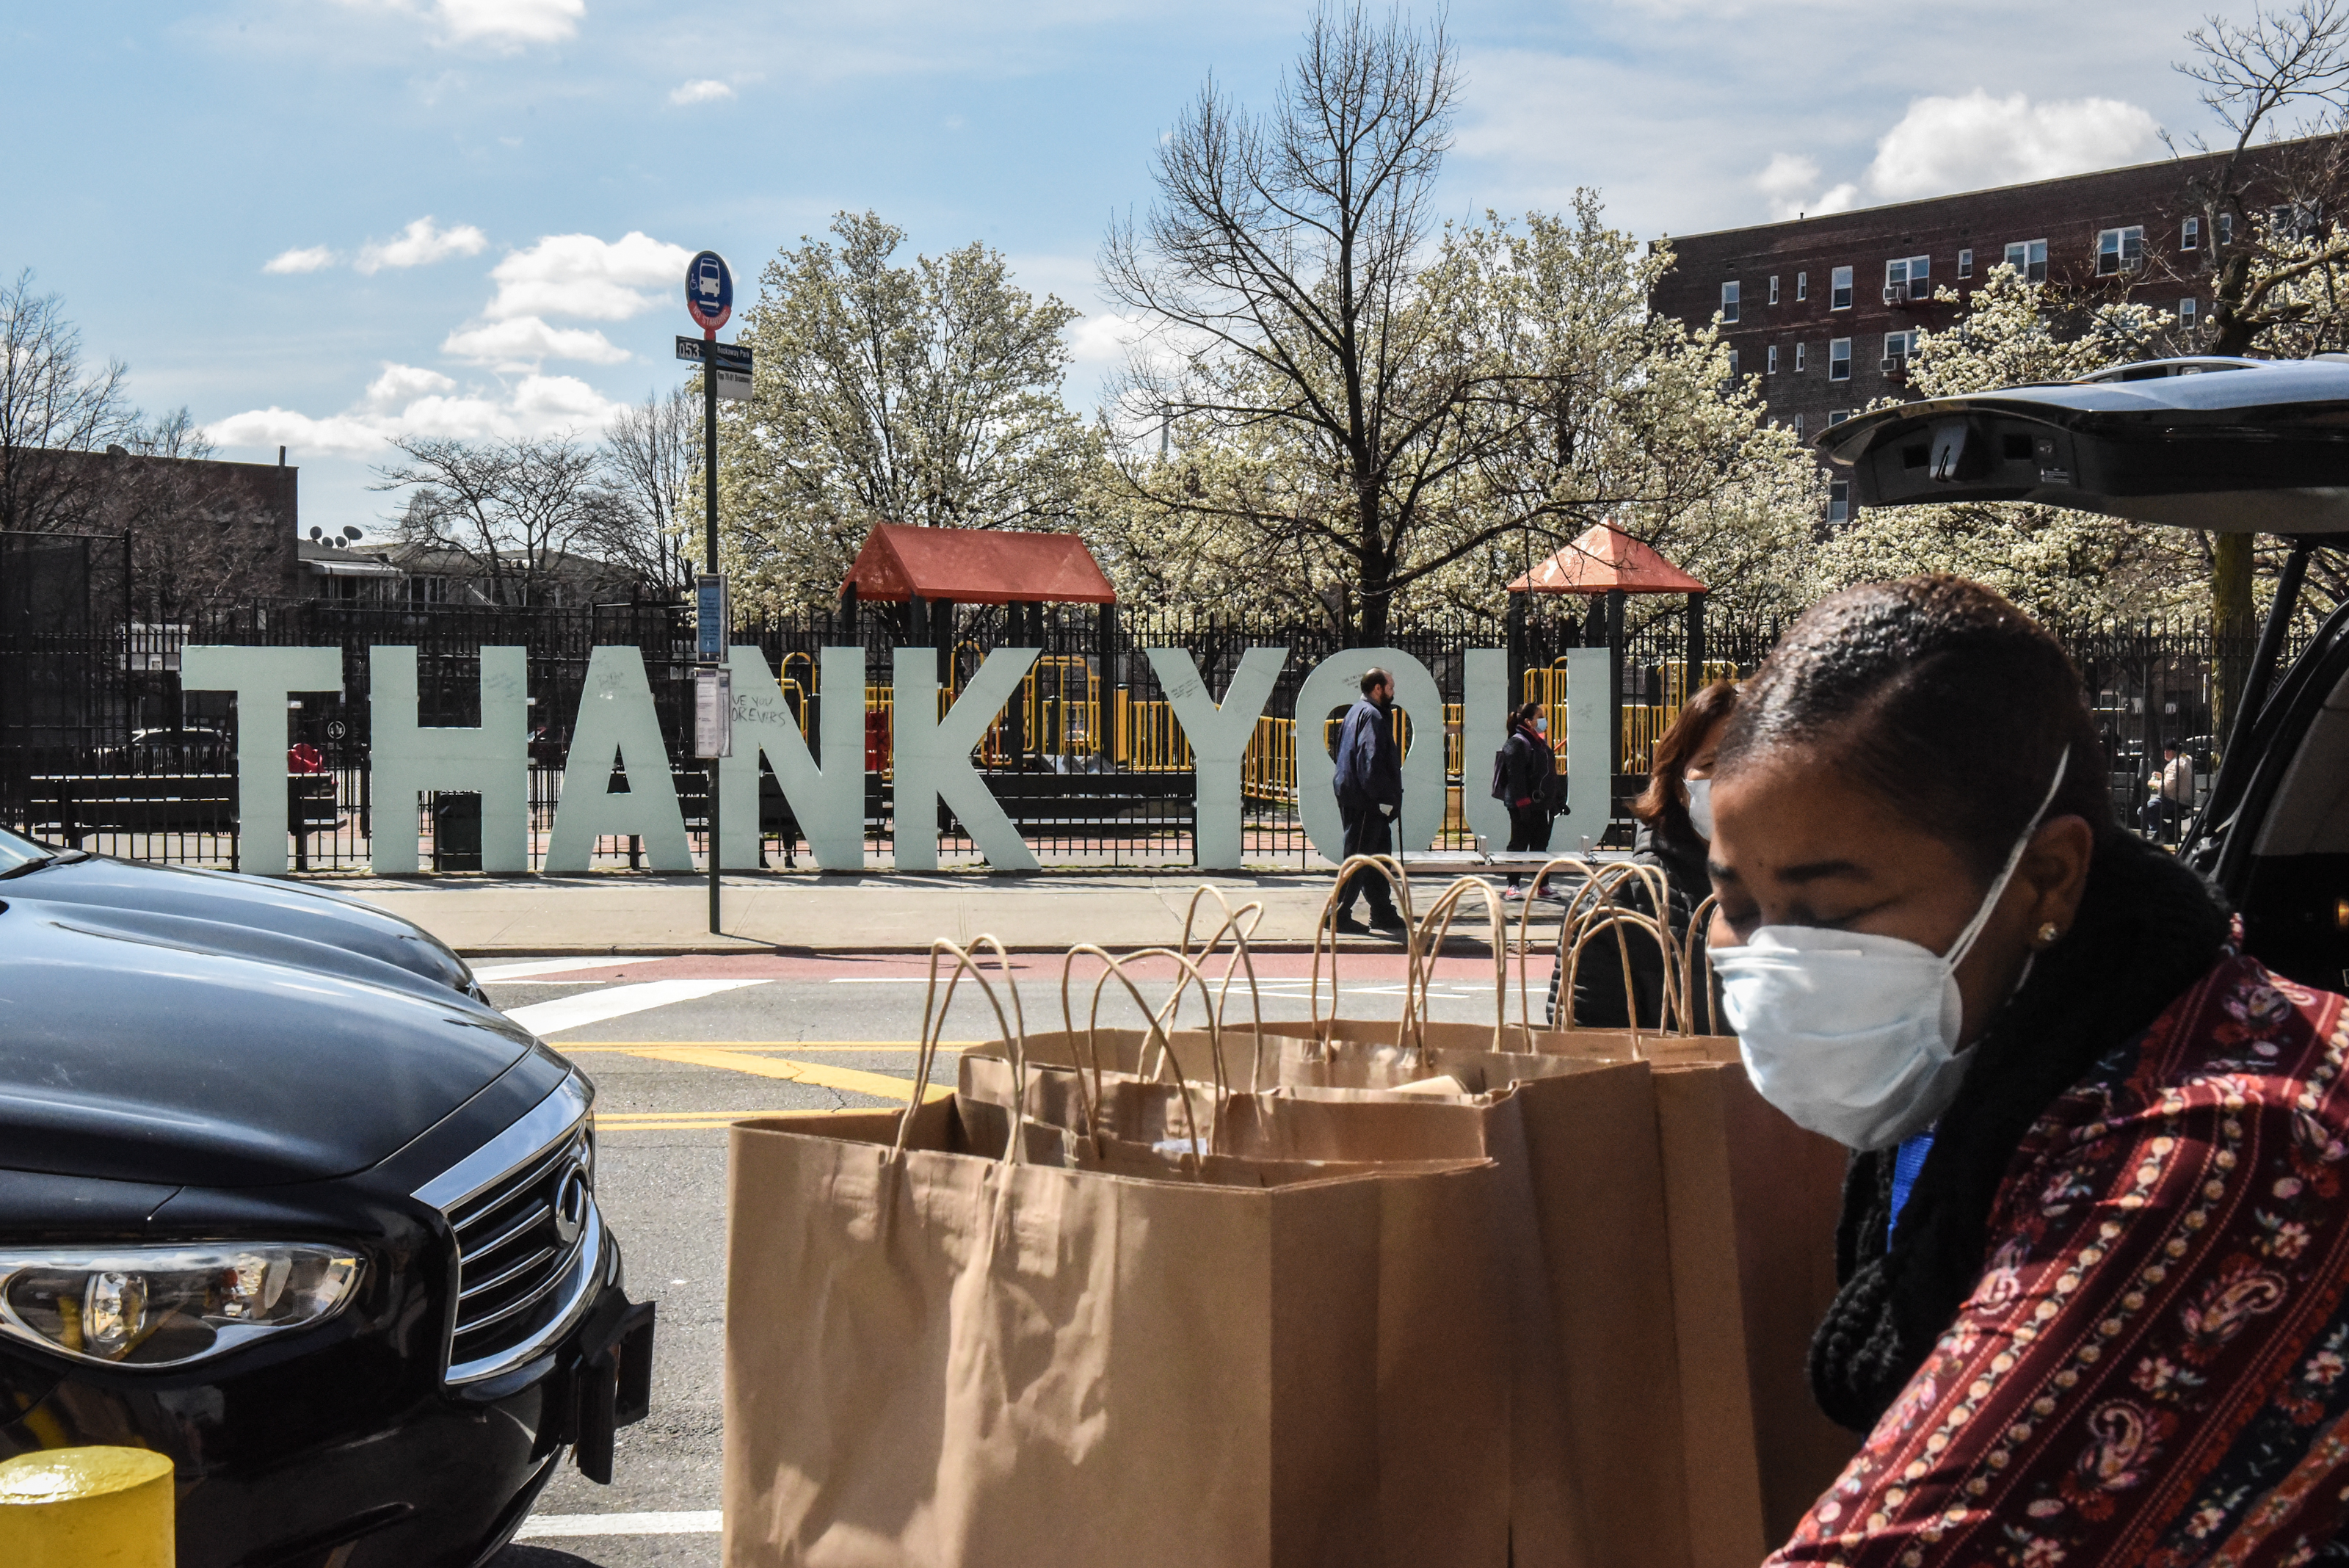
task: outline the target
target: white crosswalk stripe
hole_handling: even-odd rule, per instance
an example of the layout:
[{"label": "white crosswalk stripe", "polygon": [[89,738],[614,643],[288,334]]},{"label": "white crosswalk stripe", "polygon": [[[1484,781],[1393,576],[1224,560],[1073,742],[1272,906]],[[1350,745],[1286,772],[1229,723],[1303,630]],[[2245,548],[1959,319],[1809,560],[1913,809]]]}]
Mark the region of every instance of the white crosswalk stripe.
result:
[{"label": "white crosswalk stripe", "polygon": [[692,1001],[741,988],[770,983],[766,979],[693,979],[649,981],[621,985],[508,1010],[506,1015],[535,1033],[543,1036],[680,1002]]},{"label": "white crosswalk stripe", "polygon": [[716,1533],[722,1528],[721,1510],[621,1512],[599,1514],[537,1515],[526,1520],[516,1534],[515,1540],[551,1539],[604,1536]]}]

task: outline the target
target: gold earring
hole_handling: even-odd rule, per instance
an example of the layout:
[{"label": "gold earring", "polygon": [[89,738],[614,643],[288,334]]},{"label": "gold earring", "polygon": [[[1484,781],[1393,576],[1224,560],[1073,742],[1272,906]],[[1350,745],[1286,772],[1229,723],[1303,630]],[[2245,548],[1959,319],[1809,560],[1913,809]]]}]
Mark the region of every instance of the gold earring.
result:
[{"label": "gold earring", "polygon": [[2044,948],[2051,946],[2059,940],[2062,933],[2057,925],[2052,921],[2042,923],[2034,935],[2038,947]]}]

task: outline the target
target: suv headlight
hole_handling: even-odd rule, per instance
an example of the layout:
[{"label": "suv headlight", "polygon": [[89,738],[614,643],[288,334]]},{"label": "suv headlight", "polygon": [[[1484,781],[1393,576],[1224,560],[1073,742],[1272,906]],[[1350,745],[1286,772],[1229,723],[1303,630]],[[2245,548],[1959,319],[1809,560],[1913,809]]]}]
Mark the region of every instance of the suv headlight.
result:
[{"label": "suv headlight", "polygon": [[303,1243],[202,1243],[113,1248],[0,1249],[0,1333],[90,1362],[157,1368],[195,1361],[274,1333],[317,1323],[334,1315],[352,1294],[361,1272],[360,1258],[347,1250]]}]

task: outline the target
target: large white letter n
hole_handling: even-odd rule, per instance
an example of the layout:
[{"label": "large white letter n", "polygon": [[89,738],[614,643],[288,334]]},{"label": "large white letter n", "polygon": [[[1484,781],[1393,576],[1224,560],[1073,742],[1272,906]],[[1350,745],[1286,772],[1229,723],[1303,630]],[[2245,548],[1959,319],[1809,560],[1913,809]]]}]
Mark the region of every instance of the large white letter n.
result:
[{"label": "large white letter n", "polygon": [[899,871],[934,871],[937,865],[936,805],[942,799],[959,818],[980,853],[998,869],[1033,870],[1040,864],[971,763],[972,753],[1040,655],[1035,649],[999,649],[988,655],[947,714],[938,718],[937,655],[934,649],[901,647],[895,650],[893,711],[894,743],[894,849],[895,867]]}]

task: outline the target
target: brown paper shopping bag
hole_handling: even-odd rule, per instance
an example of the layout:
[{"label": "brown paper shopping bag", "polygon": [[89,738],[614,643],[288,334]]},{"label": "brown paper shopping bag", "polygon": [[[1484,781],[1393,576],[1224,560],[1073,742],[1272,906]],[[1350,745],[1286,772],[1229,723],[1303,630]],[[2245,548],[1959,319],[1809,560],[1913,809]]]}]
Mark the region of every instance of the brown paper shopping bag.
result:
[{"label": "brown paper shopping bag", "polygon": [[886,1113],[761,1118],[733,1130],[730,1173],[725,1557],[730,1568],[771,1564],[1499,1563],[1505,1560],[1506,1490],[1491,1438],[1506,1425],[1506,1386],[1495,1373],[1498,1309],[1474,1288],[1491,1275],[1493,1163],[1478,1159],[1308,1178],[1232,1159],[1161,1178],[1038,1165],[1017,1137],[999,1150],[971,1146],[955,1099]]},{"label": "brown paper shopping bag", "polygon": [[1847,1155],[1839,1146],[1797,1127],[1755,1094],[1740,1064],[1659,1065],[1652,1074],[1664,1166],[1689,1487],[1690,1532],[1697,1568],[1751,1564],[1783,1542],[1849,1459],[1857,1440],[1817,1411],[1806,1371],[1810,1338],[1836,1292],[1833,1244]]}]

